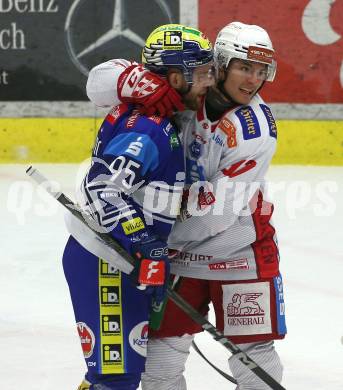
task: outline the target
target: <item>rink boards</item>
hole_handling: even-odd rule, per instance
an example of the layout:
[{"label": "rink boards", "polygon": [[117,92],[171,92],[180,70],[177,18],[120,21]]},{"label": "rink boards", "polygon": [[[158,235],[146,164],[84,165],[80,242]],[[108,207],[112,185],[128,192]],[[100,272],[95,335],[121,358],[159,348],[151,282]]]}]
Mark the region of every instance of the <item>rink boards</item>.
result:
[{"label": "rink boards", "polygon": [[[22,102],[21,107],[22,117],[10,117],[13,109],[13,103],[8,105],[4,111],[9,117],[0,117],[0,163],[55,162],[79,162],[89,157],[97,131],[100,126],[106,110],[95,110],[94,106],[87,103],[72,103],[67,110],[63,103],[35,104]],[[279,104],[271,107],[276,114],[278,130],[278,148],[272,163],[279,164],[339,165],[343,165],[343,105],[292,105],[291,111],[287,110],[291,105]]]}]

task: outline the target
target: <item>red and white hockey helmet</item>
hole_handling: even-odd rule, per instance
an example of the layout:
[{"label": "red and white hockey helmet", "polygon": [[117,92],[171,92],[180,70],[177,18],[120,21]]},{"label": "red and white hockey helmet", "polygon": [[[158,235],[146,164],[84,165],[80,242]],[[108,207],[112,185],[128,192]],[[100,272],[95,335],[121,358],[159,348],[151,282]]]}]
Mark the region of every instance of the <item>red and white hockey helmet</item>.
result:
[{"label": "red and white hockey helmet", "polygon": [[232,22],[223,28],[217,36],[214,48],[214,57],[216,66],[226,68],[231,60],[234,58],[263,63],[268,65],[267,81],[273,81],[276,73],[276,69],[277,65],[275,59],[275,53],[268,33],[262,28],[256,25],[249,25],[238,22]]}]

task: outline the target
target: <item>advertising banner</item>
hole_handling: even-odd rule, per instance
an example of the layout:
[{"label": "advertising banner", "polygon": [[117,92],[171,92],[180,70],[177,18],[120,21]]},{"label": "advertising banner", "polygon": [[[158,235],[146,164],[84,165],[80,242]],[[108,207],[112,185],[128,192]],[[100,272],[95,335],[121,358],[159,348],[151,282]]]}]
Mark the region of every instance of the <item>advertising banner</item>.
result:
[{"label": "advertising banner", "polygon": [[243,2],[238,0],[223,1],[217,0],[201,0],[199,10],[199,26],[214,41],[219,30],[228,23],[235,20],[250,24],[256,24],[266,29],[269,33],[277,53],[278,68],[276,80],[272,85],[267,85],[264,93],[270,102],[295,103],[343,103],[343,1],[337,0],[326,1],[318,0],[289,0],[285,1],[273,0],[251,0]]},{"label": "advertising banner", "polygon": [[87,72],[92,66],[112,58],[125,58],[139,60],[141,49],[148,34],[158,25],[175,22],[199,24],[199,28],[207,34],[213,42],[220,28],[234,20],[262,26],[269,32],[277,52],[278,70],[276,81],[272,86],[267,85],[264,93],[270,102],[281,103],[341,103],[343,98],[343,29],[341,21],[343,17],[343,2],[338,0],[329,1],[315,0],[290,0],[286,2],[275,0],[225,1],[217,0],[183,1],[150,0],[0,0],[0,53],[2,60],[0,66],[0,101],[64,101],[87,100],[84,90]]},{"label": "advertising banner", "polygon": [[88,0],[0,0],[0,101],[64,101],[87,100],[85,89],[86,76],[90,68],[99,63],[112,58],[123,58],[140,60],[140,54],[146,38],[153,28],[159,25],[179,21],[179,2],[159,0]]}]

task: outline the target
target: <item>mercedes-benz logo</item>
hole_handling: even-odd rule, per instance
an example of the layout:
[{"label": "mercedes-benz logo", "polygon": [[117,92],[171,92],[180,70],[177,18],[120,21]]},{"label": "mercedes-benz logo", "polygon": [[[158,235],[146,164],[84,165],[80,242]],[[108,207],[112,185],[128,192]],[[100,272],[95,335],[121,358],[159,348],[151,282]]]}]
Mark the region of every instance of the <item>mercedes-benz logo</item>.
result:
[{"label": "mercedes-benz logo", "polygon": [[111,58],[119,58],[138,59],[138,55],[141,51],[148,35],[158,25],[176,22],[172,17],[172,13],[165,0],[141,0],[137,3],[137,0],[102,0],[101,5],[95,0],[74,0],[68,12],[65,24],[65,36],[67,49],[73,63],[83,74],[88,75],[89,71],[94,65]]}]

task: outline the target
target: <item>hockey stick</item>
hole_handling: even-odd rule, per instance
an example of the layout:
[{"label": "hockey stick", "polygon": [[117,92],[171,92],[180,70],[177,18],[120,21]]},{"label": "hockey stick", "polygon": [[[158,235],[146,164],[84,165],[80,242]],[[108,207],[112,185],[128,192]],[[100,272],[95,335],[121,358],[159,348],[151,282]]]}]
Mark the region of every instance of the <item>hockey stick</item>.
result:
[{"label": "hockey stick", "polygon": [[[167,294],[170,299],[194,321],[200,325],[206,331],[211,334],[214,339],[220,343],[236,357],[243,364],[258,376],[264,382],[269,385],[272,390],[284,390],[286,389],[282,386],[245,353],[234,343],[229,340],[197,311],[177,293],[169,287],[167,287]],[[99,232],[100,227],[96,230],[92,228],[95,224],[93,219],[90,225],[86,221],[91,218],[86,214],[64,194],[61,192],[57,192],[45,185],[44,189],[76,217],[86,225],[100,238],[109,246],[116,250],[123,259],[133,266],[136,261],[133,257],[129,255],[111,235],[107,233]],[[31,178],[39,184],[48,183],[50,182],[36,169],[31,166],[25,171]]]},{"label": "hockey stick", "polygon": [[237,382],[233,377],[228,374],[227,374],[217,367],[208,359],[206,357],[201,351],[193,339],[192,344],[192,346],[195,351],[207,362],[210,366],[222,376],[229,381],[235,384],[237,384]]}]

